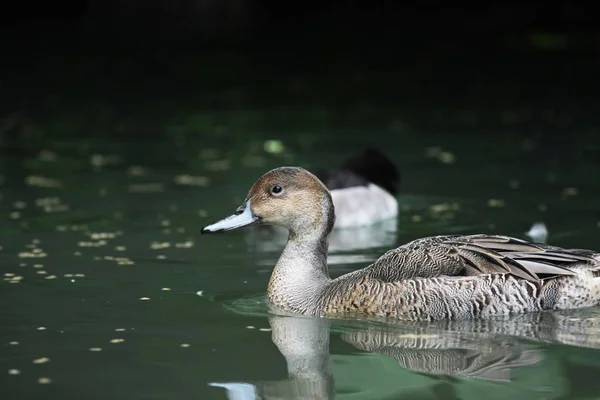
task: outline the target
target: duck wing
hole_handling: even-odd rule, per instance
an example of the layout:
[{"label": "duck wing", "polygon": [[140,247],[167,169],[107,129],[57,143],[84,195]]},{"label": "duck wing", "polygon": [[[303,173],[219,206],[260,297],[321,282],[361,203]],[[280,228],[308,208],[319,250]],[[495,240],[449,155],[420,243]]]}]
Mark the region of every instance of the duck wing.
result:
[{"label": "duck wing", "polygon": [[594,252],[583,250],[572,250],[533,243],[511,237],[495,235],[451,235],[447,236],[436,236],[419,239],[387,252],[365,271],[370,277],[387,282],[416,278],[430,278],[442,276],[458,277],[463,276],[474,276],[486,274],[510,274],[518,278],[534,281],[575,274],[572,266],[598,266],[598,262],[593,257]]}]

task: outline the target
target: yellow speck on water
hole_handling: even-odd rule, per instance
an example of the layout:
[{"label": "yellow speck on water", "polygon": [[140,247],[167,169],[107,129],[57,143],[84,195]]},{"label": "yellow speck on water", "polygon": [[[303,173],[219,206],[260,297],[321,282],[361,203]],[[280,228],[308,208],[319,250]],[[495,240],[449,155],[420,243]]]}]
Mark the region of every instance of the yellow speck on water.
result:
[{"label": "yellow speck on water", "polygon": [[36,268],[43,268],[43,264],[34,264],[33,267]]},{"label": "yellow speck on water", "polygon": [[561,194],[563,198],[575,196],[579,194],[579,190],[577,188],[573,187],[566,187],[568,188],[564,188]]},{"label": "yellow speck on water", "polygon": [[128,175],[133,176],[141,176],[147,173],[147,171],[144,167],[138,166],[130,166],[127,171]]},{"label": "yellow speck on water", "polygon": [[155,193],[164,191],[164,184],[160,183],[146,183],[144,184],[133,184],[128,186],[128,191],[132,193]]},{"label": "yellow speck on water", "polygon": [[7,277],[12,277],[16,275],[13,273],[5,273],[4,276]]},{"label": "yellow speck on water", "polygon": [[85,277],[85,274],[80,273],[76,273],[78,274],[75,274],[75,277],[81,278]]},{"label": "yellow speck on water", "polygon": [[32,252],[21,252],[17,255],[21,258],[42,258],[47,256],[47,254],[41,250],[40,249],[36,249]]},{"label": "yellow speck on water", "polygon": [[124,246],[116,246],[115,249],[117,251],[126,251],[126,247]]},{"label": "yellow speck on water", "polygon": [[164,287],[160,290],[165,291],[171,291],[171,288],[165,287]]},{"label": "yellow speck on water", "polygon": [[41,275],[47,274],[47,271],[43,270],[39,270],[35,272],[38,274],[42,274]]},{"label": "yellow speck on water", "polygon": [[62,186],[61,182],[57,180],[40,176],[29,176],[25,178],[25,183],[29,186],[48,188],[57,188]]},{"label": "yellow speck on water", "polygon": [[490,207],[494,207],[498,208],[506,206],[505,205],[505,201],[501,199],[493,199],[493,198],[488,200],[487,205]]},{"label": "yellow speck on water", "polygon": [[91,233],[89,234],[90,238],[94,240],[109,239],[114,239],[117,235],[116,233],[112,232],[99,232],[95,233]]},{"label": "yellow speck on water", "polygon": [[20,370],[16,369],[9,369],[8,372],[9,375],[18,375],[22,372]]},{"label": "yellow speck on water", "polygon": [[48,328],[41,326],[43,327],[38,327],[37,330],[42,331],[46,330]]},{"label": "yellow speck on water", "polygon": [[115,331],[120,332],[126,331],[126,328],[116,328]]},{"label": "yellow speck on water", "polygon": [[73,254],[75,255],[73,256],[80,256],[83,254],[79,251],[75,251]]},{"label": "yellow speck on water", "polygon": [[202,176],[179,175],[174,178],[174,182],[179,185],[196,186],[201,187],[209,185],[209,178]]},{"label": "yellow speck on water", "polygon": [[190,248],[194,246],[194,242],[192,241],[185,241],[187,242],[177,243],[176,242],[175,247],[180,248]]},{"label": "yellow speck on water", "polygon": [[58,277],[55,275],[49,275],[44,278],[44,279],[53,280],[51,279],[55,279]]},{"label": "yellow speck on water", "polygon": [[264,332],[268,332],[272,330],[271,328],[260,328],[259,331]]},{"label": "yellow speck on water", "polygon": [[102,348],[97,347],[93,347],[89,349],[89,351],[94,352],[101,352],[102,350]]},{"label": "yellow speck on water", "polygon": [[14,346],[19,345],[19,342],[17,341],[13,341],[9,342],[9,344],[10,345]]},{"label": "yellow speck on water", "polygon": [[46,363],[50,361],[50,359],[46,357],[44,357],[37,359],[33,360],[33,363],[36,364],[42,364]]},{"label": "yellow speck on water", "polygon": [[164,255],[157,255],[157,259],[161,259],[162,260],[166,259],[166,256]]},{"label": "yellow speck on water", "polygon": [[112,339],[111,338],[110,343],[114,344],[121,343],[125,341],[125,339],[119,338],[115,338],[117,339]]},{"label": "yellow speck on water", "polygon": [[70,273],[65,274],[63,276],[67,278],[71,278],[75,276],[74,275]]},{"label": "yellow speck on water", "polygon": [[41,377],[38,379],[38,383],[41,384],[47,384],[51,383],[51,379],[47,377]]},{"label": "yellow speck on water", "polygon": [[78,246],[81,247],[99,247],[107,245],[108,242],[105,240],[99,240],[97,241],[82,241],[78,242]]},{"label": "yellow speck on water", "polygon": [[180,346],[180,347],[187,348],[191,346],[190,344],[186,343],[182,343]]},{"label": "yellow speck on water", "polygon": [[172,245],[168,242],[152,242],[150,246],[151,249],[156,250],[161,249],[168,248]]},{"label": "yellow speck on water", "polygon": [[255,329],[255,327],[250,325],[245,327],[248,329]]},{"label": "yellow speck on water", "polygon": [[142,297],[138,300],[147,301],[151,299],[148,297]]},{"label": "yellow speck on water", "polygon": [[13,203],[13,207],[19,209],[25,209],[27,205],[24,201],[17,201]]}]

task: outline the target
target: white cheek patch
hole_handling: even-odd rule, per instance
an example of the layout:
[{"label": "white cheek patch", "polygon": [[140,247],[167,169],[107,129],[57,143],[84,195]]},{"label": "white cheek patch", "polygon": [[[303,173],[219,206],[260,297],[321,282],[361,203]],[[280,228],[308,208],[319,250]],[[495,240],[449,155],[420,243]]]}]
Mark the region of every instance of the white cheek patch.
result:
[{"label": "white cheek patch", "polygon": [[374,184],[370,184],[367,186],[359,186],[332,190],[331,193],[335,209],[336,219],[335,228],[343,228],[370,225],[391,218],[395,218],[398,213],[398,204],[396,198],[380,187]]}]

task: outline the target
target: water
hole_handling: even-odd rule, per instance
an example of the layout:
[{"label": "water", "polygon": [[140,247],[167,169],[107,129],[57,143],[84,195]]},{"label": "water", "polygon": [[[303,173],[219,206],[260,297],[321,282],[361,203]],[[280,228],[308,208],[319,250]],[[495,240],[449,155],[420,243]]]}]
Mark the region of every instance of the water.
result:
[{"label": "water", "polygon": [[[546,159],[531,149],[531,138],[518,135],[420,134],[395,130],[337,130],[324,137],[320,131],[301,130],[292,135],[229,128],[212,120],[202,136],[171,125],[163,135],[115,140],[110,138],[21,136],[2,142],[0,201],[0,310],[0,397],[4,399],[106,399],[250,399],[255,392],[266,398],[326,398],[334,393],[338,399],[441,398],[534,399],[590,398],[599,396],[600,351],[600,318],[597,309],[527,316],[498,321],[430,324],[386,324],[379,321],[332,321],[269,315],[264,300],[269,274],[282,246],[277,240],[249,230],[213,236],[200,236],[201,227],[233,212],[253,182],[266,170],[286,163],[310,168],[337,164],[343,157],[369,143],[381,147],[402,170],[399,224],[360,232],[363,240],[338,236],[329,263],[334,276],[362,267],[389,248],[424,235],[483,232],[501,233],[521,237],[538,220],[548,224],[549,242],[557,245],[598,249],[600,187],[597,183],[600,165],[584,156],[563,162],[559,148]],[[265,138],[283,138],[287,151],[277,155],[263,151]]]}]

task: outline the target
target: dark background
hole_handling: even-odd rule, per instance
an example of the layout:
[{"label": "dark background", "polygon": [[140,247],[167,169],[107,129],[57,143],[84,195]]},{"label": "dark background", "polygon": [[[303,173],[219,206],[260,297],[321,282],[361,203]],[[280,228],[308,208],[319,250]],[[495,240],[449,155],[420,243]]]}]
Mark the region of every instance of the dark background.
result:
[{"label": "dark background", "polygon": [[[597,139],[599,49],[600,43],[593,3],[555,2],[478,2],[474,3],[371,1],[260,2],[251,0],[107,1],[36,2],[25,1],[0,5],[1,31],[0,106],[5,119],[0,133],[10,138],[24,130],[23,124],[35,123],[44,127],[42,135],[67,134],[68,129],[55,129],[57,119],[70,119],[71,135],[117,135],[106,121],[130,121],[118,135],[162,134],[166,119],[200,110],[269,109],[302,109],[318,107],[332,115],[328,122],[337,128],[366,126],[377,130],[400,124],[424,135],[431,131],[484,133],[490,130],[546,137],[557,150],[576,135],[589,144]],[[299,116],[292,121],[262,122],[259,130],[277,129],[285,134],[291,125],[313,127]]]}]

